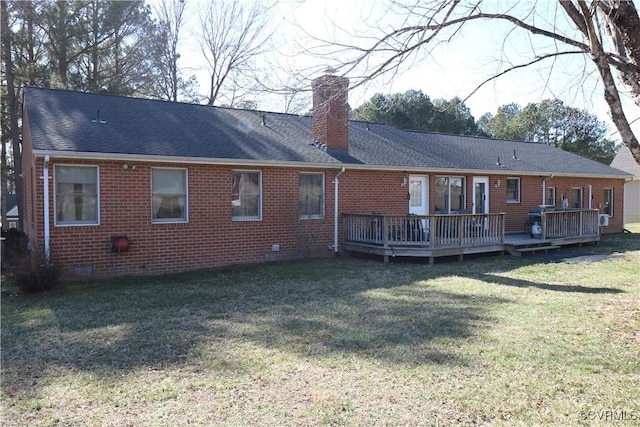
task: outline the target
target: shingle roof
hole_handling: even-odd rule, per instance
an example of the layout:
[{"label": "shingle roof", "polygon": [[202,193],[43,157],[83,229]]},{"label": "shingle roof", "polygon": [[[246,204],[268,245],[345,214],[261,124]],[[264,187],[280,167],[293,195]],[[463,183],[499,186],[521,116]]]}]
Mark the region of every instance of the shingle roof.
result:
[{"label": "shingle roof", "polygon": [[312,118],[307,116],[226,108],[29,87],[24,90],[24,104],[28,114],[33,149],[40,152],[59,153],[100,153],[157,157],[193,158],[209,161],[214,159],[278,163],[300,162],[321,165],[347,165],[365,167],[443,169],[497,172],[623,176],[628,174],[613,168],[549,146],[531,143],[401,130],[386,125],[353,121],[349,122],[349,150],[323,150],[313,145]]},{"label": "shingle roof", "polygon": [[616,155],[611,163],[611,166],[618,169],[626,172],[636,177],[640,177],[640,164],[637,163],[630,150],[626,146],[622,146]]}]

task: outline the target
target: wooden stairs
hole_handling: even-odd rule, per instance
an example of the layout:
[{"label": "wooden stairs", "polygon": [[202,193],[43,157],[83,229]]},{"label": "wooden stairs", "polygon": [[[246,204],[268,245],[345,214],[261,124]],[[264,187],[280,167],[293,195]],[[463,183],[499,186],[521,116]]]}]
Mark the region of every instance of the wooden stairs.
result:
[{"label": "wooden stairs", "polygon": [[505,244],[505,249],[511,256],[521,257],[529,253],[534,254],[537,252],[544,252],[546,253],[550,250],[557,250],[561,248],[561,246],[551,244],[551,242],[547,241],[531,241],[527,242],[510,244]]}]

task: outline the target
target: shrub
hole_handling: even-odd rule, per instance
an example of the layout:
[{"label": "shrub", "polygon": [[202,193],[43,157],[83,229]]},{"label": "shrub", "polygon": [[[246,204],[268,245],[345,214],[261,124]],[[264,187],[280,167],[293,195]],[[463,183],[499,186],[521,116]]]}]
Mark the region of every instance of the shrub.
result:
[{"label": "shrub", "polygon": [[2,264],[8,266],[15,265],[21,261],[27,255],[28,243],[28,239],[26,234],[14,228],[6,230],[2,229],[1,235],[3,239],[2,246]]},{"label": "shrub", "polygon": [[23,293],[36,293],[48,291],[56,287],[61,284],[62,269],[59,265],[54,263],[50,260],[46,260],[43,255],[37,255],[32,253],[25,256],[13,272],[16,287]]}]

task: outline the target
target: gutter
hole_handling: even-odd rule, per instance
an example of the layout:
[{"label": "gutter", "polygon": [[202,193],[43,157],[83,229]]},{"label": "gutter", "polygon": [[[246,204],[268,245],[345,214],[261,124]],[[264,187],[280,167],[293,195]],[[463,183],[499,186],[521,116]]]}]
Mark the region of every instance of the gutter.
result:
[{"label": "gutter", "polygon": [[50,260],[50,229],[49,206],[49,166],[50,158],[47,153],[44,157],[43,176],[43,195],[44,217],[44,249],[45,259],[48,264]]},{"label": "gutter", "polygon": [[[137,162],[193,164],[228,166],[244,165],[258,167],[282,167],[338,169],[345,164],[339,161],[325,162],[315,162],[272,160],[250,160],[244,159],[173,156],[85,152],[59,151],[49,151],[34,149],[33,153],[37,158],[48,154],[60,159],[77,160],[99,160]],[[363,164],[348,164],[350,169],[359,170],[389,171],[404,172],[420,174],[430,173],[439,174],[452,174],[504,176],[534,176],[538,177],[542,174],[552,172],[534,171],[520,171],[509,169],[492,170],[488,169],[457,168],[453,167],[447,168],[428,166],[391,165]],[[606,178],[617,179],[629,178],[630,174],[604,174],[553,172],[554,177]]]},{"label": "gutter", "polygon": [[345,172],[346,168],[342,166],[342,169],[335,175],[334,180],[334,245],[333,243],[334,254],[337,258],[338,254],[338,214],[339,208],[338,201],[339,177]]}]

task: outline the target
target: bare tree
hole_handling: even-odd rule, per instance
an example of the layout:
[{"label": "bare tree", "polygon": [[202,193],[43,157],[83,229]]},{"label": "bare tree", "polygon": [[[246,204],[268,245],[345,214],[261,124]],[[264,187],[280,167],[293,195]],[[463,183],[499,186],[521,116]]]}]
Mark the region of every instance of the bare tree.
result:
[{"label": "bare tree", "polygon": [[178,63],[180,58],[179,47],[185,14],[185,0],[161,0],[153,9],[159,21],[157,26],[159,47],[155,57],[155,67],[159,70],[155,86],[159,92],[156,97],[176,102],[181,95],[191,98],[190,90],[193,85],[193,79],[184,79]]},{"label": "bare tree", "polygon": [[201,45],[202,51],[209,68],[210,80],[210,85],[208,97],[208,105],[213,105],[221,94],[226,84],[233,80],[235,86],[239,80],[250,81],[253,75],[252,66],[256,57],[269,51],[270,47],[269,41],[273,33],[268,24],[269,11],[270,7],[263,2],[246,2],[239,0],[216,0],[208,3],[208,8],[200,13]]},{"label": "bare tree", "polygon": [[[631,0],[558,0],[557,4],[545,1],[487,2],[480,0],[432,0],[428,1],[400,0],[389,0],[385,20],[396,24],[385,27],[378,23],[364,36],[342,30],[351,36],[351,41],[319,40],[311,53],[327,58],[332,55],[338,60],[333,66],[337,73],[352,76],[352,88],[383,75],[392,75],[422,56],[427,55],[440,44],[449,42],[455,37],[464,37],[461,33],[464,26],[473,22],[486,21],[486,25],[502,22],[512,25],[511,33],[525,34],[531,39],[547,40],[546,49],[532,48],[530,57],[508,65],[479,84],[478,88],[502,75],[563,57],[580,55],[589,59],[597,70],[612,120],[625,144],[640,164],[640,146],[625,115],[620,96],[620,92],[628,92],[636,105],[640,106],[640,21],[636,7]],[[585,70],[575,70],[581,74]]]}]

